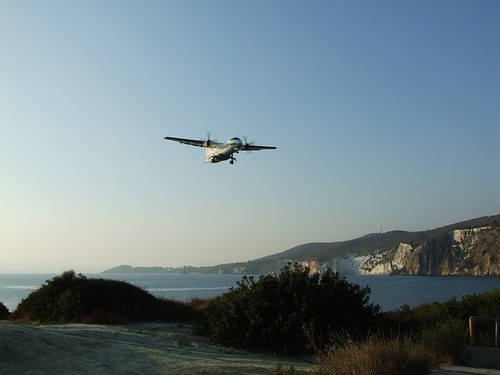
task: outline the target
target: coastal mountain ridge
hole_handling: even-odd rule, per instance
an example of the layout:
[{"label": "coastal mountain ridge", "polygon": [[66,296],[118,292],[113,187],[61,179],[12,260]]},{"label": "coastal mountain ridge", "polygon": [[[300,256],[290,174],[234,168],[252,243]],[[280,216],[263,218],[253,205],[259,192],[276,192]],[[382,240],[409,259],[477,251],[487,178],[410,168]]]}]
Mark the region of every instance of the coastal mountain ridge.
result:
[{"label": "coastal mountain ridge", "polygon": [[500,276],[500,215],[477,218],[430,230],[413,232],[400,230],[368,234],[352,240],[337,242],[323,242],[302,244],[285,251],[250,261],[199,267],[135,267],[124,265],[106,270],[102,273],[209,273],[234,274],[265,274],[278,271],[289,262],[298,262],[308,266],[313,271],[319,271],[328,267],[342,274],[425,275],[460,275],[483,276]]}]

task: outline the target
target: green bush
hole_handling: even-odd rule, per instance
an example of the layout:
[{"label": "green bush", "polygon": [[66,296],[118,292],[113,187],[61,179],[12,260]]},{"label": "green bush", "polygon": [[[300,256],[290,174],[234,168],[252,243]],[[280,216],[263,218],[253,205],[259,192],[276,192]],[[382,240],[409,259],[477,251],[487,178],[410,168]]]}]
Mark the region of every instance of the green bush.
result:
[{"label": "green bush", "polygon": [[382,319],[385,325],[391,327],[399,327],[406,331],[417,331],[425,327],[432,326],[439,322],[445,322],[451,319],[457,319],[464,322],[468,321],[469,317],[475,315],[493,317],[500,317],[500,289],[496,288],[489,292],[464,296],[460,301],[454,298],[444,302],[437,302],[422,304],[412,309],[405,305],[394,311],[384,313]]},{"label": "green bush", "polygon": [[[467,360],[466,346],[469,342],[468,337],[468,321],[470,316],[500,317],[500,289],[496,288],[490,292],[468,295],[459,300],[455,298],[440,303],[436,302],[423,304],[411,309],[405,305],[395,311],[383,313],[381,319],[384,328],[388,331],[395,330],[409,337],[417,338],[427,345],[440,363],[449,364],[464,364]],[[477,321],[474,325],[474,345],[494,346],[494,321]]]},{"label": "green bush", "polygon": [[309,269],[298,264],[288,264],[279,275],[271,275],[261,276],[257,282],[251,277],[245,277],[229,292],[210,301],[205,308],[197,325],[197,332],[205,334],[224,345],[258,349],[269,349],[294,353],[306,351],[307,341],[304,331],[304,325],[313,327],[315,337],[326,343],[331,331],[344,330],[354,334],[366,332],[372,323],[379,307],[369,303],[370,288],[348,283],[345,279],[332,271],[328,271],[322,275],[310,274]]},{"label": "green bush", "polygon": [[10,313],[9,312],[8,308],[1,302],[0,303],[0,320],[3,320],[8,318]]},{"label": "green bush", "polygon": [[76,275],[74,271],[69,271],[48,281],[22,301],[12,316],[13,320],[36,321],[44,323],[63,322],[101,323],[106,324],[125,323],[130,321],[149,320],[184,321],[194,319],[196,314],[194,310],[185,304],[167,300],[161,300],[142,289],[122,281],[99,279],[89,279],[82,275]]},{"label": "green bush", "polygon": [[462,298],[461,303],[462,308],[460,317],[463,318],[468,319],[470,316],[475,315],[491,317],[500,317],[500,288],[496,288],[489,292],[469,295]]}]

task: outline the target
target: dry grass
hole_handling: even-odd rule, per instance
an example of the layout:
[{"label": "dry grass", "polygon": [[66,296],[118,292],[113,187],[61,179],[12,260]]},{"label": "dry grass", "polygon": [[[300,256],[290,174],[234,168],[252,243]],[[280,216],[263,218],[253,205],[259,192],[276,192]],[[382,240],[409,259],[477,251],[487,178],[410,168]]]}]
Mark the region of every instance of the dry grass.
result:
[{"label": "dry grass", "polygon": [[185,302],[184,304],[191,309],[197,313],[198,313],[202,312],[210,301],[210,299],[208,298],[194,298],[190,300]]},{"label": "dry grass", "polygon": [[421,335],[421,341],[433,354],[437,361],[442,364],[446,364],[463,365],[467,363],[468,359],[467,342],[468,344],[468,330],[465,322],[458,319],[450,319],[438,323],[433,326],[428,327],[422,330]]},{"label": "dry grass", "polygon": [[336,338],[335,342],[339,343],[330,347],[324,354],[319,356],[320,366],[313,373],[319,375],[408,375],[421,375],[428,374],[434,366],[432,357],[421,344],[416,343],[406,338],[386,338],[375,335],[361,342],[355,341],[349,337]]}]

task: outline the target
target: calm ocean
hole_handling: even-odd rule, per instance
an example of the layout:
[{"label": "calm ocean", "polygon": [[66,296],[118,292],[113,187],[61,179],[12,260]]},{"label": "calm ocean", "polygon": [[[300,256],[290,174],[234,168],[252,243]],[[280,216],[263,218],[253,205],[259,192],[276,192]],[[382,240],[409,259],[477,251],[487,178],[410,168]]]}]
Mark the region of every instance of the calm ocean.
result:
[{"label": "calm ocean", "polygon": [[[346,277],[349,282],[358,284],[364,287],[368,285],[371,289],[370,301],[380,305],[384,311],[394,310],[404,304],[412,306],[433,301],[442,302],[454,297],[458,299],[466,295],[490,291],[495,288],[500,288],[500,277],[442,277],[420,276],[382,276],[350,275]],[[242,279],[241,275],[172,274],[88,274],[87,277],[95,277],[122,280],[146,289],[155,296],[176,300],[189,300],[196,297],[203,298],[215,297],[227,291]],[[53,278],[57,274],[0,274],[0,300],[10,311],[14,311],[21,300],[40,287],[44,282]]]}]

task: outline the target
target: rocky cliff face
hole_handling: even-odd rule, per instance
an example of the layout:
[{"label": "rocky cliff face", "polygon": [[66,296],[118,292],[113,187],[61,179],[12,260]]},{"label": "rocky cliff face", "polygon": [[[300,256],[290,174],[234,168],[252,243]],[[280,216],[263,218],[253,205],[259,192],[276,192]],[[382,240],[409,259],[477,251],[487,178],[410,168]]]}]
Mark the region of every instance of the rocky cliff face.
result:
[{"label": "rocky cliff face", "polygon": [[368,274],[392,274],[415,275],[459,275],[488,276],[500,276],[500,227],[488,227],[454,230],[449,232],[445,235],[430,239],[419,245],[413,246],[409,244],[402,243],[395,249],[386,249],[383,253],[371,254],[367,256],[357,257],[360,272]]},{"label": "rocky cliff face", "polygon": [[343,275],[354,274],[447,275],[500,276],[500,215],[477,218],[426,231],[412,232],[398,230],[384,233],[373,233],[351,240],[331,243],[323,242],[303,244],[282,252],[251,261],[200,267],[142,267],[120,266],[103,272],[117,273],[123,272],[186,273],[232,273],[254,275],[264,275],[270,273],[277,273],[290,262],[297,262],[309,267],[312,272],[319,272],[328,267]]}]

